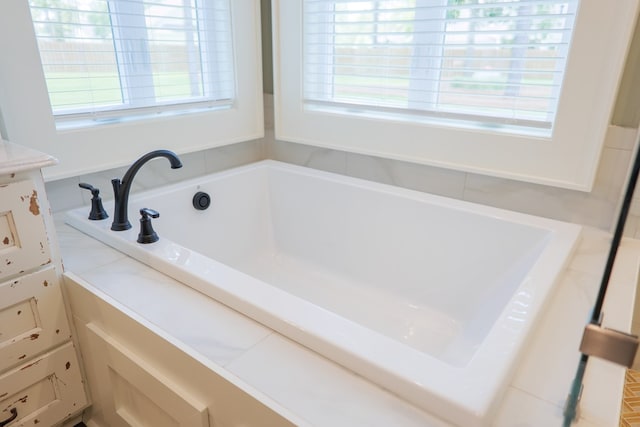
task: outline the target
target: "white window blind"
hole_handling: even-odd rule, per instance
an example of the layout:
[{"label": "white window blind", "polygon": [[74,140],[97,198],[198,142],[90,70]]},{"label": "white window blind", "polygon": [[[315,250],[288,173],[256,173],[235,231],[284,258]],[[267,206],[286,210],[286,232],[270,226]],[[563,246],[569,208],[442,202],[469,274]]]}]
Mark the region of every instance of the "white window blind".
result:
[{"label": "white window blind", "polygon": [[31,12],[50,100],[54,115],[59,118],[128,116],[134,114],[230,105],[233,101],[235,84],[234,79],[230,5],[228,0],[30,0]]},{"label": "white window blind", "polygon": [[303,19],[303,96],[307,107],[344,107],[358,111],[365,110],[414,116],[495,125],[521,126],[546,133],[553,127],[578,0],[551,1],[547,0],[384,0],[375,1],[304,0]]}]

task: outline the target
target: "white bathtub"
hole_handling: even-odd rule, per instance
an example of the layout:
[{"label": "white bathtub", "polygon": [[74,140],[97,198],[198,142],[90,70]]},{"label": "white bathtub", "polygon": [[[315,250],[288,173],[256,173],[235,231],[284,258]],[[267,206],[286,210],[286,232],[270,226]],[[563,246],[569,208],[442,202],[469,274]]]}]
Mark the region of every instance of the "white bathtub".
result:
[{"label": "white bathtub", "polygon": [[[71,211],[66,218],[69,224],[264,324],[373,381],[443,419],[462,426],[488,425],[528,336],[581,232],[577,226],[271,161],[265,161],[132,196],[128,208],[133,229],[122,232],[109,231],[111,220],[87,221],[88,207]],[[140,207],[156,209],[162,215],[153,222],[161,241],[144,245],[136,243]],[[200,190],[211,194],[211,208],[200,212],[192,207],[192,196]]]}]

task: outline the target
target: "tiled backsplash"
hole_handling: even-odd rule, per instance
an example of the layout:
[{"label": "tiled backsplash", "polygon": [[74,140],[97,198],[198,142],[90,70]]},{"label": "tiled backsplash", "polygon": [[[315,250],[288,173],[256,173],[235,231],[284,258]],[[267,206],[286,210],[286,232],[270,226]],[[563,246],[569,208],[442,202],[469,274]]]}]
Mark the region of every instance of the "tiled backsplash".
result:
[{"label": "tiled backsplash", "polygon": [[[201,175],[268,158],[445,196],[551,218],[592,226],[609,231],[614,225],[636,137],[636,129],[610,126],[593,191],[589,193],[539,185],[369,156],[275,140],[273,129],[273,97],[265,93],[265,138],[182,155],[184,168],[171,170],[163,159],[153,161],[140,170],[134,184],[133,191],[144,189]],[[88,182],[100,188],[103,199],[112,199],[111,179],[123,176],[126,167],[47,183],[47,190],[53,210],[57,212],[89,204],[90,193],[77,187],[79,182]],[[640,197],[635,197],[626,231],[629,236],[640,237]]]},{"label": "tiled backsplash", "polygon": [[[131,192],[157,187],[161,185],[188,179],[245,164],[265,159],[264,141],[261,139],[180,155],[183,167],[179,169],[171,169],[166,159],[156,159],[146,164],[137,173],[132,186]],[[123,167],[50,182],[46,183],[47,194],[54,212],[59,212],[85,205],[90,205],[91,193],[78,187],[79,182],[86,182],[100,189],[100,195],[105,201],[113,198],[111,179],[116,178],[122,178],[128,167]],[[137,159],[131,159],[132,163]]]},{"label": "tiled backsplash", "polygon": [[[610,126],[605,143],[594,187],[590,193],[516,181],[369,156],[275,140],[272,131],[268,126],[273,124],[273,105],[271,96],[265,94],[265,113],[267,157],[274,159],[394,185],[540,216],[592,226],[609,231],[614,226],[622,191],[625,185],[629,164],[636,138],[636,129]],[[640,235],[640,195],[632,210],[627,229],[627,235]]]}]

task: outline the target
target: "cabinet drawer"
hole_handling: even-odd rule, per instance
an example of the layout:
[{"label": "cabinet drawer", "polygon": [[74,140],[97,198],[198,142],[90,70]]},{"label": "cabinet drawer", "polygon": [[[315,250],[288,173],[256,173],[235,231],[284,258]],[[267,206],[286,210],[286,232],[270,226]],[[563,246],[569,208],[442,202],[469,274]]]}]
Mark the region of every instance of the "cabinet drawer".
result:
[{"label": "cabinet drawer", "polygon": [[70,338],[70,330],[64,307],[59,281],[53,266],[44,270],[13,279],[0,284],[0,372],[8,368],[24,362],[52,347],[60,344]]},{"label": "cabinet drawer", "polygon": [[87,404],[81,379],[79,366],[73,345],[69,342],[53,351],[42,355],[0,375],[0,420],[5,420],[11,417],[11,410],[15,409],[17,413],[16,420],[9,425],[13,427],[32,425],[53,426],[71,414],[83,408]]},{"label": "cabinet drawer", "polygon": [[91,364],[95,364],[99,382],[93,384],[102,403],[109,408],[104,414],[110,427],[209,427],[208,406],[187,390],[174,383],[149,363],[124,346],[93,323],[88,323],[86,327],[88,348],[83,347],[83,351],[88,351],[92,356]]},{"label": "cabinet drawer", "polygon": [[37,267],[51,263],[50,249],[40,208],[37,191],[33,182],[28,180],[8,184],[0,185],[0,199],[2,203],[0,207],[0,280],[5,279]]}]

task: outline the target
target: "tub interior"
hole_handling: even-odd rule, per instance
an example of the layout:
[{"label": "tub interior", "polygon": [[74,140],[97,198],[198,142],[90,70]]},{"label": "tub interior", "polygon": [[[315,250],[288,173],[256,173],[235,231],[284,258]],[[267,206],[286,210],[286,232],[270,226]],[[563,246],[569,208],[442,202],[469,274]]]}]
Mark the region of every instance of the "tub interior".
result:
[{"label": "tub interior", "polygon": [[[437,203],[425,203],[418,194],[410,192],[381,191],[357,182],[346,185],[341,180],[291,172],[284,169],[262,167],[248,173],[231,173],[184,188],[154,192],[133,198],[130,203],[130,216],[142,206],[160,211],[154,226],[160,236],[196,251],[406,345],[455,367],[466,366],[523,281],[554,233],[550,230],[507,220],[497,215],[480,215],[464,208],[453,208]],[[197,191],[207,192],[212,198],[211,208],[203,211],[193,209],[191,199]]]}]

